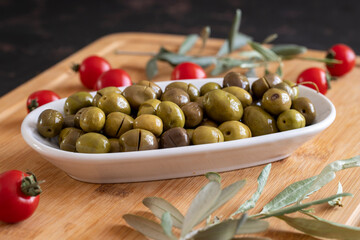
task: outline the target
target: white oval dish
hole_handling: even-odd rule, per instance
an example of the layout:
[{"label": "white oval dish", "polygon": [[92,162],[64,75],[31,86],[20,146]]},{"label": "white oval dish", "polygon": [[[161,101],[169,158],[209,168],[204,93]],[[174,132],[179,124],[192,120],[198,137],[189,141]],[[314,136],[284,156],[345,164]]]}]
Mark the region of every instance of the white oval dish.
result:
[{"label": "white oval dish", "polygon": [[[220,172],[250,167],[284,159],[304,143],[329,126],[335,120],[336,110],[332,103],[323,95],[307,87],[299,86],[300,96],[308,97],[313,103],[317,111],[315,123],[304,128],[245,139],[213,144],[196,145],[192,146],[144,151],[98,154],[92,154],[76,153],[60,150],[56,143],[39,135],[36,129],[37,118],[44,109],[54,109],[63,112],[64,99],[49,103],[36,109],[27,115],[22,124],[21,129],[22,135],[27,144],[42,155],[47,160],[77,180],[94,183],[110,183],[133,182],[166,179],[200,175],[210,171]],[[207,82],[216,82],[222,85],[222,78],[198,80],[184,80],[184,82],[191,83],[199,88]],[[163,89],[172,81],[156,82]],[[251,83],[257,79],[250,79]]]}]

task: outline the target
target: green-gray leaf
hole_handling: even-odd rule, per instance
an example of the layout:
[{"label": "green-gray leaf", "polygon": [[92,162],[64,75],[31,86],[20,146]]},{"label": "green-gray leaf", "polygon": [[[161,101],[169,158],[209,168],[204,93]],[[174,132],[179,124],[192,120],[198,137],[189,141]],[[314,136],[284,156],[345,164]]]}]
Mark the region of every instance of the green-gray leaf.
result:
[{"label": "green-gray leaf", "polygon": [[258,184],[258,187],[256,191],[252,196],[252,197],[239,207],[237,211],[232,214],[231,216],[233,216],[237,214],[245,212],[255,207],[255,205],[259,198],[267,182],[268,177],[271,169],[271,164],[267,164],[269,165],[266,165],[260,174],[257,180]]},{"label": "green-gray leaf", "polygon": [[239,52],[239,55],[242,57],[253,59],[257,59],[262,60],[264,59],[262,55],[258,52],[254,50],[250,50],[252,51],[243,51]]},{"label": "green-gray leaf", "polygon": [[328,221],[324,219],[320,219],[318,220],[314,219],[298,218],[294,218],[286,216],[281,216],[277,217],[285,221],[289,225],[294,228],[307,234],[320,237],[336,239],[351,240],[356,240],[360,239],[360,228],[345,225]]},{"label": "green-gray leaf", "polygon": [[209,209],[213,206],[219,196],[221,192],[221,187],[219,182],[215,181],[211,181],[201,189],[192,202],[185,216],[183,224],[181,233],[181,237],[183,237],[192,230],[192,229]]},{"label": "green-gray leaf", "polygon": [[245,214],[239,219],[228,219],[221,222],[217,224],[210,226],[204,230],[201,230],[195,235],[193,237],[194,240],[229,240],[233,238],[237,231],[246,220],[246,216]]},{"label": "green-gray leaf", "polygon": [[184,220],[184,217],[177,208],[167,201],[161,198],[157,197],[148,197],[143,200],[143,204],[151,210],[154,215],[160,219],[161,219],[163,215],[165,212],[169,212],[171,216],[174,227],[181,228]]},{"label": "green-gray leaf", "polygon": [[[338,198],[328,202],[330,206],[342,206],[341,202],[342,198],[343,197],[340,197]],[[343,193],[343,189],[341,184],[339,181],[338,185],[337,194],[342,193]]]},{"label": "green-gray leaf", "polygon": [[265,44],[267,44],[273,41],[278,38],[278,34],[274,33],[275,34],[272,34],[268,36],[264,39],[262,43]]},{"label": "green-gray leaf", "polygon": [[307,48],[306,47],[293,44],[277,44],[270,49],[279,56],[284,57],[289,57],[301,54],[306,52],[307,50]]},{"label": "green-gray leaf", "polygon": [[234,44],[236,36],[239,32],[240,25],[241,19],[241,10],[239,9],[237,9],[236,12],[232,25],[229,35],[228,42],[229,48],[229,52],[232,52],[234,50],[235,44]]},{"label": "green-gray leaf", "polygon": [[[233,43],[233,51],[240,48],[244,46],[249,42],[247,41],[251,41],[253,39],[249,36],[241,33],[238,33],[235,38]],[[229,53],[229,41],[227,40],[225,40],[223,44],[220,48],[217,54],[215,55],[219,56],[222,56]]]},{"label": "green-gray leaf", "polygon": [[290,185],[272,199],[269,203],[264,206],[261,212],[262,213],[266,213],[270,211],[274,211],[286,206],[287,206],[298,201],[305,193],[313,183],[316,178],[316,176],[310,178],[296,182]]},{"label": "green-gray leaf", "polygon": [[322,204],[337,198],[339,197],[352,196],[354,196],[350,193],[343,193],[339,194],[333,195],[332,196],[325,198],[309,202],[301,204],[296,204],[292,206],[269,212],[270,213],[264,214],[266,215],[260,218],[263,219],[274,216],[280,216],[285,214],[289,214],[306,208],[310,207],[310,206]]},{"label": "green-gray leaf", "polygon": [[206,43],[209,38],[211,33],[211,29],[210,26],[205,26],[207,27],[204,27],[200,33],[200,36],[202,40],[202,45],[201,49],[203,49],[205,47]]},{"label": "green-gray leaf", "polygon": [[171,216],[169,212],[165,212],[162,216],[161,221],[161,225],[164,231],[167,236],[171,237],[173,236],[172,231],[172,220]]},{"label": "green-gray leaf", "polygon": [[185,54],[193,47],[197,40],[198,40],[199,36],[198,34],[189,34],[181,45],[178,51],[178,54],[184,55]]},{"label": "green-gray leaf", "polygon": [[157,223],[143,217],[135,215],[129,214],[127,214],[123,216],[123,217],[128,224],[139,232],[150,238],[157,240],[169,240],[172,239],[165,234],[161,225]]},{"label": "green-gray leaf", "polygon": [[324,168],[314,181],[310,188],[306,191],[300,199],[299,201],[300,201],[305,198],[308,194],[309,193],[313,192],[313,191],[322,187],[331,181],[336,177],[336,172],[342,170],[355,167],[360,167],[360,156],[356,156],[354,157],[349,159],[343,160],[339,160],[331,163]]},{"label": "green-gray leaf", "polygon": [[219,174],[215,172],[207,172],[206,174],[205,172],[205,176],[208,180],[209,178],[209,181],[216,181],[220,183],[221,183],[221,178],[220,174]]},{"label": "green-gray leaf", "polygon": [[149,80],[154,79],[152,78],[158,74],[157,58],[156,56],[152,58],[147,62],[146,67],[146,73],[147,77]]},{"label": "green-gray leaf", "polygon": [[211,75],[213,75],[214,76],[227,71],[235,67],[246,68],[251,68],[258,67],[263,65],[263,63],[253,62],[255,61],[249,60],[243,60],[228,58],[223,58],[218,60],[215,67],[211,73]]},{"label": "green-gray leaf", "polygon": [[271,50],[263,46],[259,43],[251,41],[248,41],[249,45],[256,51],[260,53],[264,58],[265,60],[270,61],[279,61],[280,59],[278,55]]},{"label": "green-gray leaf", "polygon": [[283,65],[281,61],[276,71],[276,74],[281,77],[283,76],[283,69],[282,71]]},{"label": "green-gray leaf", "polygon": [[267,221],[255,219],[247,219],[247,221],[237,230],[236,235],[241,234],[248,234],[262,232],[266,230],[268,228],[269,224]]},{"label": "green-gray leaf", "polygon": [[221,190],[221,194],[220,195],[213,206],[207,211],[199,221],[198,223],[199,223],[204,219],[206,218],[216,210],[222,206],[232,198],[245,186],[246,180],[241,180],[232,184]]}]

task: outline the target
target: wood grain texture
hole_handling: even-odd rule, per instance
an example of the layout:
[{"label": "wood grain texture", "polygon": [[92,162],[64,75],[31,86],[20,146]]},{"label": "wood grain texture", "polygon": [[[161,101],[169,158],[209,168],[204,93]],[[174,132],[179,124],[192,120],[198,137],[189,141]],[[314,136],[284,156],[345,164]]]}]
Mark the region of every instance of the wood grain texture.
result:
[{"label": "wood grain texture", "polygon": [[[54,90],[64,98],[77,91],[84,90],[76,74],[70,70],[71,63],[80,62],[89,55],[96,54],[107,58],[113,67],[121,67],[127,71],[135,82],[146,79],[144,68],[149,56],[136,56],[114,55],[115,50],[156,52],[162,45],[175,51],[183,40],[184,36],[132,33],[123,33],[106,36],[84,48],[37,76],[0,99],[0,155],[0,172],[12,169],[29,170],[37,174],[38,178],[47,180],[42,186],[43,191],[38,209],[31,218],[21,223],[10,225],[0,222],[0,239],[146,239],[142,235],[137,233],[127,226],[121,216],[127,213],[151,216],[142,203],[142,199],[149,196],[157,196],[167,199],[185,214],[191,200],[207,181],[204,177],[193,177],[169,180],[137,183],[115,184],[90,184],[76,181],[48,162],[28,146],[21,137],[20,126],[26,114],[25,102],[28,95],[35,90],[46,89]],[[336,120],[330,127],[300,147],[287,159],[274,163],[267,185],[256,207],[249,213],[255,213],[285,187],[293,182],[318,174],[325,165],[335,160],[348,158],[360,154],[360,93],[360,69],[356,68],[352,72],[334,82],[327,96],[335,105],[337,112]],[[351,169],[338,173],[336,179],[323,189],[311,197],[315,199],[336,193],[338,181],[342,183],[344,191],[354,193],[354,198],[344,198],[344,208],[334,208],[323,205],[315,208],[316,214],[321,217],[344,224],[359,226],[360,204],[360,169]],[[241,192],[216,213],[223,217],[227,217],[252,195],[255,189],[257,176],[264,166],[221,173],[224,187],[239,179],[247,179],[247,184]],[[297,232],[276,219],[269,219],[270,227],[268,231],[258,235],[278,239],[315,239]],[[320,63],[293,60],[286,61],[284,71],[285,78],[294,81],[300,72],[310,66],[324,66]],[[159,63],[159,74],[154,81],[168,80],[172,68],[165,63]],[[211,39],[204,54],[215,54],[224,40]],[[324,52],[308,51],[307,56],[324,57]]]}]

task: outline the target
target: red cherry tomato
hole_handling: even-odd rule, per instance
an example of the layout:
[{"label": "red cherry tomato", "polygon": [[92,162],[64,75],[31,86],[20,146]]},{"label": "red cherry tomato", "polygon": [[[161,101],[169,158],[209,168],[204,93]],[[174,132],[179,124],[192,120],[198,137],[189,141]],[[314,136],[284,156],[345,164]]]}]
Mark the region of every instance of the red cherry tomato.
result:
[{"label": "red cherry tomato", "polygon": [[39,91],[33,92],[28,98],[26,103],[28,112],[32,111],[33,110],[38,107],[50,102],[60,99],[60,98],[55,92],[48,90],[41,90]]},{"label": "red cherry tomato", "polygon": [[132,82],[127,72],[121,69],[111,69],[101,74],[94,87],[95,90],[99,90],[103,88],[112,86],[117,87],[127,86],[132,85]]},{"label": "red cherry tomato", "polygon": [[80,65],[76,65],[74,66],[74,70],[79,72],[81,81],[84,86],[90,89],[93,89],[96,82],[100,75],[105,72],[111,69],[111,67],[109,63],[103,58],[96,56],[90,56],[83,60],[83,61]]},{"label": "red cherry tomato", "polygon": [[356,59],[356,55],[354,51],[348,46],[344,44],[337,44],[333,46],[332,46],[330,50],[328,52],[327,58],[330,58],[342,61],[342,63],[336,64],[327,64],[326,66],[331,75],[339,77],[344,75],[352,70],[355,64]]},{"label": "red cherry tomato", "polygon": [[[297,83],[312,82],[316,84],[321,94],[326,94],[328,87],[328,77],[325,71],[326,70],[320,69],[322,68],[312,67],[314,68],[309,68],[304,71],[299,75],[297,79]],[[303,84],[303,85],[311,88],[316,90],[315,86],[311,84]]]},{"label": "red cherry tomato", "polygon": [[206,74],[204,70],[198,65],[194,63],[190,62],[184,62],[176,66],[172,72],[171,76],[171,80],[191,79],[199,79],[206,78]]},{"label": "red cherry tomato", "polygon": [[[31,216],[38,206],[40,194],[41,190],[37,183],[35,176],[16,170],[11,170],[0,174],[0,221],[10,223],[14,223],[25,220]],[[32,188],[31,188],[30,184],[33,184]]]}]

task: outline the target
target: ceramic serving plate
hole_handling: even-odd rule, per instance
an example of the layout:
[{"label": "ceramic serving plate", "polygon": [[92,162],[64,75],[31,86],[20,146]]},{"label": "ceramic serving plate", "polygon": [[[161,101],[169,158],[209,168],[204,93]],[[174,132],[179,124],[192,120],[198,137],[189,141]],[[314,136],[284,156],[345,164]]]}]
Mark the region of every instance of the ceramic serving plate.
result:
[{"label": "ceramic serving plate", "polygon": [[[200,175],[210,171],[221,172],[255,166],[272,162],[286,158],[304,143],[325,129],[334,121],[336,114],[335,107],[325,96],[307,87],[299,86],[299,95],[309,98],[315,106],[317,113],[315,123],[304,128],[294,130],[221,143],[198,145],[183,147],[135,152],[109,153],[103,154],[89,154],[68,152],[60,150],[55,140],[46,139],[39,135],[36,129],[37,118],[44,109],[54,109],[63,113],[64,98],[40,107],[28,114],[24,120],[21,127],[22,136],[29,145],[51,163],[64,171],[73,178],[82,181],[96,183],[110,183],[133,182],[166,179]],[[199,80],[187,80],[183,82],[191,83],[199,88],[207,82],[216,82],[222,85],[222,78]],[[156,83],[164,89],[171,81]],[[256,79],[250,79],[251,83]]]}]

